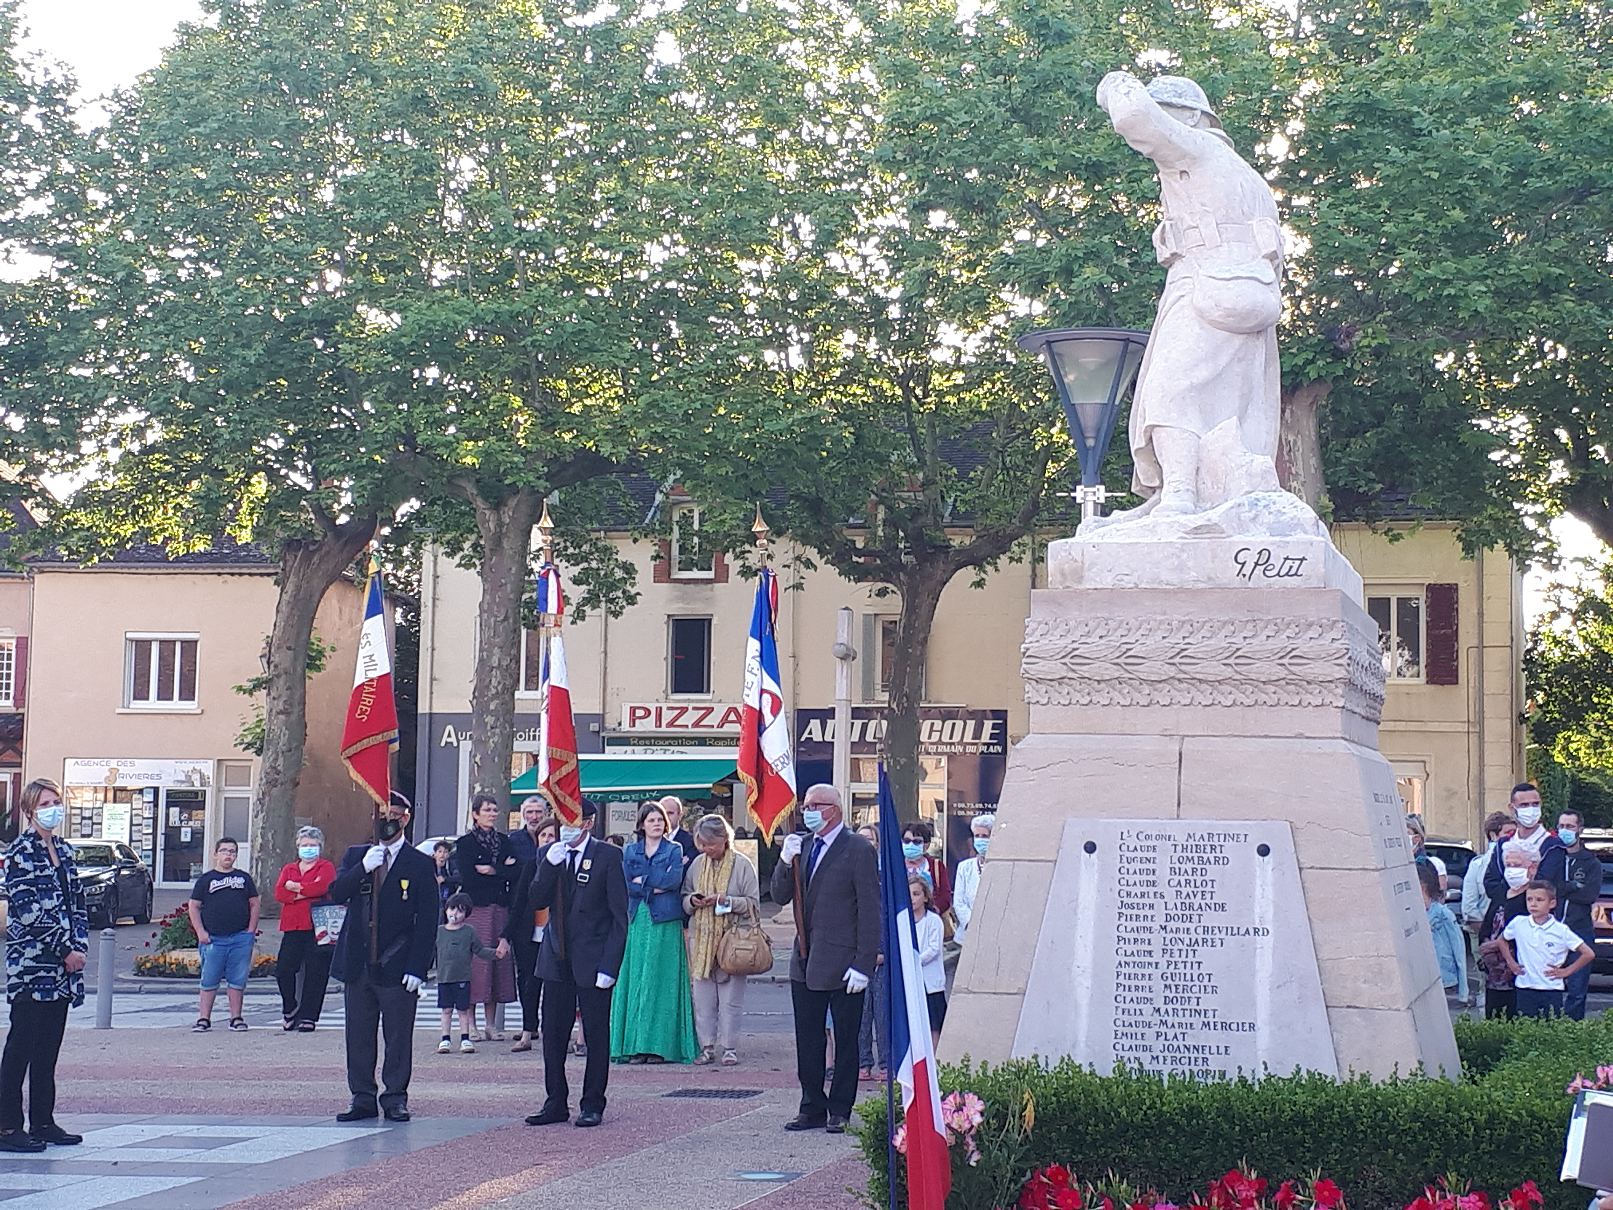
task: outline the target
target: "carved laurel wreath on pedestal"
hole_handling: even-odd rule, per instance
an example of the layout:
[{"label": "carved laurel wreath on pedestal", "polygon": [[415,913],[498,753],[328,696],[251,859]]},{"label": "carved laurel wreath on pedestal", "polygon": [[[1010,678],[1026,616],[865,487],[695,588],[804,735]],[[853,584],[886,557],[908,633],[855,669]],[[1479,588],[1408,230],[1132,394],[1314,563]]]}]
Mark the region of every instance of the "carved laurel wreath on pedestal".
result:
[{"label": "carved laurel wreath on pedestal", "polygon": [[1344,620],[1285,617],[1252,620],[1097,617],[1029,620],[1021,653],[1027,701],[1034,705],[1105,706],[1330,707],[1346,709],[1375,724],[1381,719],[1386,679],[1379,649]]}]

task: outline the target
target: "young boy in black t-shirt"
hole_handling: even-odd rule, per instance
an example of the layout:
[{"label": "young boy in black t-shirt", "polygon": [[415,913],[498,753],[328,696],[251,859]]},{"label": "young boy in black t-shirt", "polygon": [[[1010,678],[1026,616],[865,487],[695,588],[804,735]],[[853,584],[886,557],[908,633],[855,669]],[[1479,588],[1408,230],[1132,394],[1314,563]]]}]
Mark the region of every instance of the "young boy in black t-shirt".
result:
[{"label": "young boy in black t-shirt", "polygon": [[250,972],[260,910],[260,895],[249,873],[233,869],[238,855],[238,843],[233,837],[222,837],[216,842],[214,868],[197,879],[187,908],[198,939],[201,958],[199,1015],[192,1032],[207,1032],[211,1027],[211,1013],[220,982],[224,981],[231,1014],[230,1030],[243,1031],[248,1027],[242,1014],[245,985]]}]

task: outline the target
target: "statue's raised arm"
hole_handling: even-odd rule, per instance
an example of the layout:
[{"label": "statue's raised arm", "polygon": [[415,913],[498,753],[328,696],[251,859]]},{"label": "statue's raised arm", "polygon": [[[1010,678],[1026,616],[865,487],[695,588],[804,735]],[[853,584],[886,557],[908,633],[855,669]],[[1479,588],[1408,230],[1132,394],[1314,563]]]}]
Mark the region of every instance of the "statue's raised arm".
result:
[{"label": "statue's raised arm", "polygon": [[1250,493],[1280,490],[1274,463],[1280,414],[1279,367],[1275,328],[1281,312],[1282,241],[1274,199],[1264,179],[1236,153],[1200,86],[1184,77],[1161,76],[1145,87],[1127,72],[1110,72],[1098,86],[1097,100],[1127,144],[1155,161],[1160,171],[1162,220],[1154,234],[1155,253],[1169,272],[1134,395],[1128,435],[1134,462],[1133,490],[1146,499],[1137,509],[1085,522],[1084,529],[1128,524],[1144,518],[1200,513]]}]

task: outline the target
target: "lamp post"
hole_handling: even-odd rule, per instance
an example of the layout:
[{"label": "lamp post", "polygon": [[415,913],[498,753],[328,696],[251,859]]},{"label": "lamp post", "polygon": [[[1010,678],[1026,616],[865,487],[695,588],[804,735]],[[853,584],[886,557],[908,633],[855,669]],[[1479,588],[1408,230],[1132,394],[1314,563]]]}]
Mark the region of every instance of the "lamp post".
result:
[{"label": "lamp post", "polygon": [[1122,401],[1134,385],[1149,336],[1148,332],[1108,328],[1075,328],[1032,332],[1018,339],[1020,348],[1043,354],[1051,371],[1077,452],[1082,473],[1081,483],[1073,494],[1081,505],[1083,521],[1096,515],[1107,494],[1101,480],[1101,467],[1111,439]]}]

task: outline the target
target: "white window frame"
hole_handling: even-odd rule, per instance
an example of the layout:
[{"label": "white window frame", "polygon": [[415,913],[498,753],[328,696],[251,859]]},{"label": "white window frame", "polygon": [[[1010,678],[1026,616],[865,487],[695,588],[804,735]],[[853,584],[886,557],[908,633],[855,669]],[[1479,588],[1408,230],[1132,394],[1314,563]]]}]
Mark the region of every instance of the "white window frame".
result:
[{"label": "white window frame", "polygon": [[[668,614],[666,623],[667,695],[668,700],[709,700],[713,698],[714,674],[714,617],[708,614]],[[705,679],[707,687],[705,691],[691,693],[675,691],[675,648],[674,644],[675,622],[704,620],[707,624],[706,659]]]},{"label": "white window frame", "polygon": [[1389,611],[1391,641],[1399,641],[1399,610],[1397,602],[1404,598],[1414,598],[1419,602],[1418,611],[1419,618],[1418,675],[1414,677],[1398,676],[1394,674],[1391,652],[1383,655],[1386,678],[1390,683],[1409,684],[1426,684],[1428,655],[1427,644],[1427,598],[1426,585],[1376,585],[1363,590],[1363,602],[1369,606],[1372,598],[1386,598],[1390,602]]},{"label": "white window frame", "polygon": [[710,565],[704,569],[681,570],[681,546],[684,518],[693,517],[691,532],[698,537],[702,527],[703,513],[699,506],[690,502],[681,502],[671,506],[672,525],[669,551],[670,579],[682,581],[710,581],[715,579],[715,554],[709,552],[706,556]]},{"label": "white window frame", "polygon": [[15,704],[16,672],[16,637],[0,637],[0,709],[13,709]]},{"label": "white window frame", "polygon": [[[198,712],[201,680],[200,632],[125,632],[125,660],[123,702],[126,710],[146,712],[170,712],[193,713]],[[139,642],[156,642],[161,641],[191,641],[197,643],[196,664],[196,697],[192,699],[156,700],[137,700],[133,697],[134,681],[134,643]],[[151,684],[154,692],[156,681],[156,667],[151,669]],[[153,661],[157,651],[153,648]]]}]

